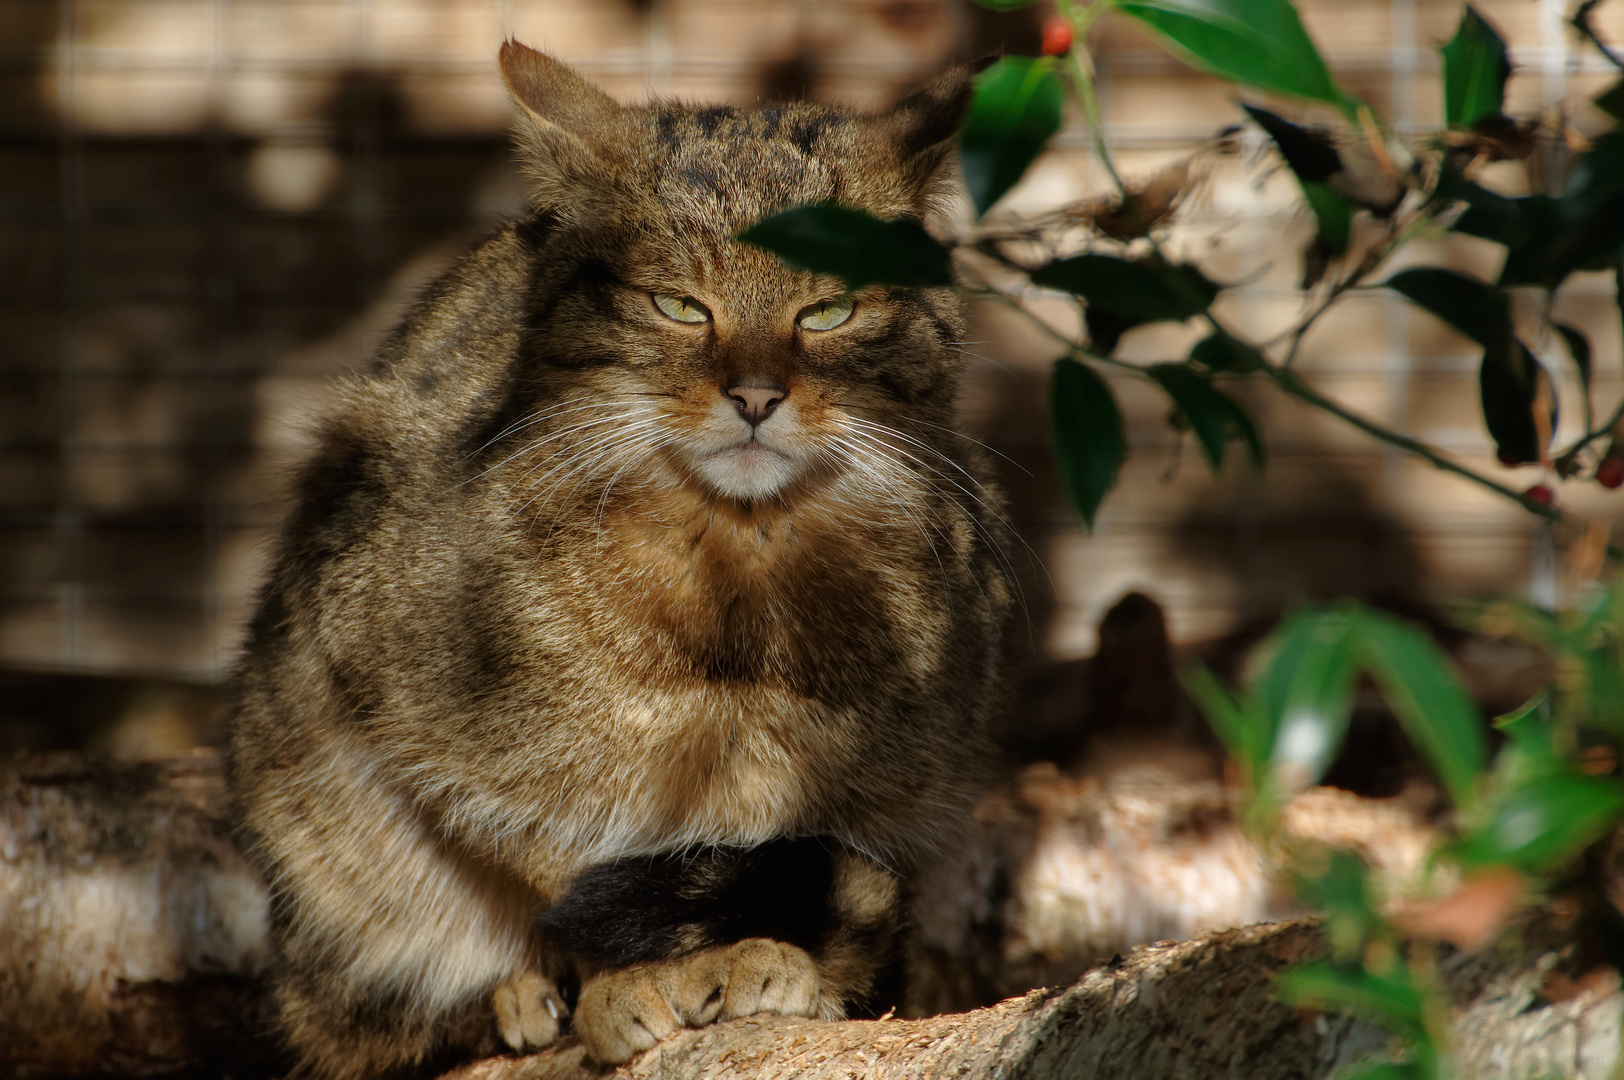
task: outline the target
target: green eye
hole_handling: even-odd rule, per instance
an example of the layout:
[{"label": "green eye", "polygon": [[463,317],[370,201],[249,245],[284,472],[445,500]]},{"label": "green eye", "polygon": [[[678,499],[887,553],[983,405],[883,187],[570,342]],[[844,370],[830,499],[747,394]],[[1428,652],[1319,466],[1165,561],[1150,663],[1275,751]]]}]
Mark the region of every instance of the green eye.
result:
[{"label": "green eye", "polygon": [[710,320],[711,314],[704,306],[691,297],[655,293],[650,295],[653,302],[660,312],[676,322],[691,324],[702,323]]},{"label": "green eye", "polygon": [[854,311],[854,303],[848,296],[832,300],[824,301],[808,306],[797,315],[797,324],[803,329],[811,331],[824,331],[836,328],[848,321]]}]

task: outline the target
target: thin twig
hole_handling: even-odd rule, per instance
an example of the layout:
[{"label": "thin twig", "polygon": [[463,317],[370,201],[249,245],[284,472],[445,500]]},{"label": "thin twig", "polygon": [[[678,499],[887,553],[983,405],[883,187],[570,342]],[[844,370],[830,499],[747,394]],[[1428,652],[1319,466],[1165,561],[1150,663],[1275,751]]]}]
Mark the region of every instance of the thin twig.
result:
[{"label": "thin twig", "polygon": [[996,287],[978,274],[979,285],[966,289],[973,295],[981,295],[989,297],[1023,316],[1039,330],[1065,349],[1067,354],[1085,358],[1091,361],[1138,374],[1144,374],[1143,369],[1132,363],[1098,353],[1059,332],[1031,311],[1020,297],[1012,295]]},{"label": "thin twig", "polygon": [[1385,427],[1343,406],[1313,389],[1297,372],[1272,363],[1266,363],[1260,370],[1279,388],[1290,396],[1333,415],[1379,440],[1402,449],[1426,460],[1441,470],[1455,474],[1517,503],[1530,512],[1552,521],[1563,521],[1567,516],[1563,512],[1447,458],[1439,451],[1416,439]]},{"label": "thin twig", "polygon": [[1408,242],[1415,223],[1395,231],[1390,231],[1387,241],[1368,252],[1353,273],[1334,283],[1318,307],[1309,313],[1297,327],[1287,333],[1291,343],[1281,362],[1284,367],[1292,367],[1308,332],[1318,320],[1348,292],[1357,287],[1399,248]]}]

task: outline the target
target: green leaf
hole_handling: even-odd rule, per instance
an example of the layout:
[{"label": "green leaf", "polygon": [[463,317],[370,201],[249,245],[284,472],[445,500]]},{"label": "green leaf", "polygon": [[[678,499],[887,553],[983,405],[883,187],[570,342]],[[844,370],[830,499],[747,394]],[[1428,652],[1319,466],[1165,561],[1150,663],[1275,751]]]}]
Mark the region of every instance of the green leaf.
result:
[{"label": "green leaf", "polygon": [[1366,864],[1356,854],[1343,850],[1334,850],[1322,873],[1314,877],[1299,875],[1296,879],[1297,893],[1307,904],[1323,913],[1328,940],[1335,960],[1348,961],[1358,957],[1371,935],[1382,923],[1373,905],[1368,888]]},{"label": "green leaf", "polygon": [[1254,424],[1238,403],[1212,385],[1208,378],[1186,364],[1157,364],[1147,369],[1147,374],[1163,388],[1193,430],[1214,472],[1221,472],[1228,440],[1232,435],[1245,441],[1255,466],[1261,468],[1263,459],[1262,444]]},{"label": "green leaf", "polygon": [[1546,279],[1552,286],[1577,269],[1601,269],[1618,264],[1620,247],[1624,244],[1624,131],[1615,128],[1597,138],[1589,151],[1575,162],[1558,206],[1565,228],[1551,248]]},{"label": "green leaf", "polygon": [[1561,771],[1563,764],[1553,740],[1553,731],[1547,708],[1548,694],[1542,693],[1511,713],[1494,719],[1494,726],[1509,738],[1497,755],[1494,762],[1493,781],[1495,788],[1508,790],[1527,783],[1534,778]]},{"label": "green leaf", "polygon": [[[1624,329],[1624,259],[1613,269],[1614,305],[1618,312],[1621,328]],[[1620,617],[1620,630],[1624,633],[1624,615]],[[1624,590],[1624,575],[1620,575],[1620,588]]]},{"label": "green leaf", "polygon": [[1353,203],[1324,183],[1304,183],[1300,184],[1306,201],[1315,217],[1318,229],[1318,236],[1329,254],[1339,256],[1345,253],[1349,244],[1355,208]]},{"label": "green leaf", "polygon": [[1438,201],[1465,201],[1467,208],[1450,228],[1501,243],[1509,250],[1498,281],[1502,286],[1539,285],[1553,290],[1572,272],[1582,269],[1606,269],[1617,264],[1624,241],[1624,130],[1614,129],[1597,138],[1590,151],[1575,161],[1566,191],[1557,200],[1542,194],[1507,199],[1448,171],[1441,178],[1434,196]]},{"label": "green leaf", "polygon": [[1268,110],[1243,104],[1243,110],[1268,133],[1296,178],[1317,223],[1320,241],[1328,255],[1339,256],[1347,250],[1355,208],[1352,202],[1331,188],[1328,181],[1343,171],[1343,164],[1334,142],[1327,132],[1294,124]]},{"label": "green leaf", "polygon": [[[1563,249],[1571,245],[1572,239],[1563,221],[1560,202],[1548,196],[1538,194],[1506,200],[1516,216],[1514,228],[1507,244],[1508,252],[1497,283],[1506,287],[1521,285],[1556,285],[1566,273],[1557,269]],[[1489,205],[1486,199],[1463,215],[1463,221],[1475,227],[1488,217]],[[1456,231],[1473,232],[1457,222]]]},{"label": "green leaf", "polygon": [[1180,679],[1191,698],[1229,753],[1243,765],[1248,775],[1254,779],[1262,776],[1272,748],[1273,728],[1262,711],[1247,708],[1238,702],[1206,666],[1198,664],[1184,671]]},{"label": "green leaf", "polygon": [[1324,183],[1344,168],[1334,141],[1326,130],[1299,126],[1268,110],[1242,103],[1243,110],[1269,134],[1290,169],[1299,180],[1306,183]]},{"label": "green leaf", "polygon": [[1514,339],[1501,349],[1485,349],[1479,368],[1480,400],[1486,426],[1502,458],[1519,462],[1540,461],[1540,438],[1533,412],[1537,389],[1537,362],[1521,340]]},{"label": "green leaf", "polygon": [[1347,250],[1353,217],[1361,204],[1383,218],[1391,215],[1403,195],[1403,188],[1377,180],[1369,165],[1349,171],[1331,133],[1327,129],[1299,126],[1268,110],[1242,104],[1245,110],[1270,136],[1298,182],[1319,226],[1316,246],[1323,255],[1338,256]]},{"label": "green leaf", "polygon": [[1617,120],[1624,120],[1624,79],[1621,79],[1606,90],[1593,99],[1597,106]]},{"label": "green leaf", "polygon": [[1264,366],[1265,360],[1256,349],[1225,334],[1216,332],[1195,344],[1192,348],[1189,359],[1213,371],[1254,372]]},{"label": "green leaf", "polygon": [[1414,745],[1422,752],[1458,808],[1469,805],[1474,795],[1474,783],[1486,760],[1486,740],[1478,712],[1434,642],[1424,631],[1387,615],[1359,607],[1349,611],[1356,627],[1355,637],[1364,666],[1373,674],[1388,705],[1399,718]]},{"label": "green leaf", "polygon": [[1541,453],[1532,409],[1537,389],[1537,365],[1526,347],[1514,337],[1509,300],[1504,290],[1459,273],[1436,267],[1410,269],[1394,275],[1384,283],[1484,347],[1479,369],[1480,396],[1485,422],[1502,456],[1519,462],[1538,461]]},{"label": "green leaf", "polygon": [[1548,700],[1548,694],[1542,692],[1512,712],[1495,718],[1493,722],[1495,728],[1505,733],[1514,745],[1522,752],[1536,758],[1556,760],[1556,751],[1552,742],[1550,725],[1543,715],[1543,710]]},{"label": "green leaf", "polygon": [[1123,334],[1135,327],[1139,323],[1124,318],[1107,308],[1090,304],[1085,311],[1085,321],[1090,349],[1102,356],[1110,356],[1115,350]]},{"label": "green leaf", "polygon": [[1412,1038],[1423,1038],[1426,1033],[1424,1019],[1426,996],[1413,983],[1406,968],[1400,965],[1392,975],[1381,976],[1362,969],[1325,962],[1314,962],[1296,966],[1282,973],[1277,982],[1282,996],[1291,1003],[1315,1005],[1349,1013],[1391,1027]]},{"label": "green leaf", "polygon": [[1181,321],[1204,313],[1220,289],[1191,265],[1166,265],[1155,260],[1131,261],[1112,255],[1088,253],[1050,263],[1031,273],[1032,283],[1071,292],[1087,301],[1087,321],[1093,348],[1102,355],[1110,355],[1122,333],[1137,326],[1162,321]]},{"label": "green leaf", "polygon": [[976,77],[974,93],[958,140],[962,172],[978,218],[1015,185],[1060,126],[1063,93],[1052,58],[1003,57]]},{"label": "green leaf", "polygon": [[1510,198],[1488,190],[1447,168],[1434,191],[1435,202],[1463,202],[1466,208],[1449,227],[1454,231],[1483,238],[1505,245],[1508,250],[1498,282],[1501,286],[1536,285],[1555,286],[1568,271],[1561,264],[1572,261],[1563,254],[1574,246],[1578,234],[1567,224],[1561,201],[1542,194]]},{"label": "green leaf", "polygon": [[1348,620],[1344,614],[1331,612],[1302,612],[1285,621],[1270,638],[1271,659],[1252,689],[1272,726],[1270,782],[1284,796],[1317,782],[1340,749],[1352,710],[1355,654],[1350,646]]},{"label": "green leaf", "polygon": [[[1525,243],[1531,238],[1525,200],[1507,197],[1487,189],[1461,175],[1457,170],[1446,168],[1440,177],[1433,196],[1435,201],[1465,203],[1465,210],[1450,227],[1454,231],[1481,237],[1512,247]],[[1554,200],[1541,196],[1552,208],[1554,220]]]},{"label": "green leaf", "polygon": [[858,209],[827,202],[792,208],[770,216],[745,229],[739,236],[740,241],[771,251],[793,268],[838,276],[852,289],[877,284],[911,287],[950,286],[954,284],[949,250],[928,234],[916,220],[902,219],[886,222]]},{"label": "green leaf", "polygon": [[1577,223],[1588,218],[1605,202],[1624,188],[1624,131],[1614,129],[1598,137],[1587,152],[1578,158],[1571,170],[1561,200],[1564,216],[1571,222]]},{"label": "green leaf", "polygon": [[1444,79],[1445,122],[1450,125],[1470,126],[1483,117],[1499,115],[1503,107],[1505,84],[1511,73],[1511,66],[1503,39],[1475,9],[1469,5],[1465,9],[1453,39],[1440,49]]},{"label": "green leaf", "polygon": [[1583,392],[1589,395],[1593,372],[1592,348],[1588,337],[1581,329],[1565,324],[1553,322],[1553,326],[1563,338],[1567,346],[1580,378]]},{"label": "green leaf", "polygon": [[1051,419],[1059,468],[1071,499],[1090,531],[1101,502],[1114,486],[1127,449],[1122,416],[1109,386],[1091,367],[1066,357],[1055,363],[1051,388]]},{"label": "green leaf", "polygon": [[1436,267],[1425,267],[1402,271],[1382,283],[1449,324],[1465,336],[1488,348],[1503,348],[1512,335],[1509,299],[1503,290],[1458,272]]},{"label": "green leaf", "polygon": [[1119,0],[1117,10],[1134,17],[1166,37],[1183,56],[1196,67],[1232,81],[1270,91],[1347,106],[1348,101],[1338,88],[1289,0]]},{"label": "green leaf", "polygon": [[1217,294],[1218,288],[1192,267],[1173,268],[1183,272],[1190,291],[1181,291],[1171,285],[1167,276],[1150,263],[1130,261],[1113,255],[1087,253],[1050,263],[1032,272],[1031,279],[1035,284],[1060,289],[1081,296],[1092,305],[1106,308],[1138,323],[1186,319],[1203,313]]},{"label": "green leaf", "polygon": [[1486,823],[1467,833],[1455,853],[1467,865],[1504,863],[1535,872],[1554,868],[1612,830],[1624,815],[1624,791],[1615,780],[1560,773],[1537,776],[1497,799]]},{"label": "green leaf", "polygon": [[1624,730],[1624,670],[1620,667],[1617,655],[1605,649],[1584,652],[1583,658],[1587,681],[1588,717],[1589,721],[1616,734]]},{"label": "green leaf", "polygon": [[1368,1061],[1357,1064],[1337,1073],[1338,1080],[1434,1080],[1439,1075],[1436,1069],[1423,1062],[1411,1061],[1398,1062],[1378,1061]]}]

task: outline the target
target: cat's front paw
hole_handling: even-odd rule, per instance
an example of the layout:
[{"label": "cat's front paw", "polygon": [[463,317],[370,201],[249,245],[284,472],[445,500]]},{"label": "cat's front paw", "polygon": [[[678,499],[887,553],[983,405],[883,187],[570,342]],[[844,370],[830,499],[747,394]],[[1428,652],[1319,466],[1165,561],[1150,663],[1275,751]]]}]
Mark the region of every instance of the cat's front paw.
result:
[{"label": "cat's front paw", "polygon": [[553,1043],[558,1037],[563,1019],[568,1015],[568,1011],[553,982],[534,972],[523,972],[499,984],[493,992],[492,1003],[499,1033],[504,1043],[516,1052],[541,1049]]},{"label": "cat's front paw", "polygon": [[759,938],[696,953],[677,960],[636,966],[599,975],[584,986],[575,1015],[575,1030],[593,1058],[616,1065],[649,1048],[682,1027],[700,1027],[721,1020],[760,1013],[812,1017],[820,1014],[819,977],[813,958],[799,947]]}]

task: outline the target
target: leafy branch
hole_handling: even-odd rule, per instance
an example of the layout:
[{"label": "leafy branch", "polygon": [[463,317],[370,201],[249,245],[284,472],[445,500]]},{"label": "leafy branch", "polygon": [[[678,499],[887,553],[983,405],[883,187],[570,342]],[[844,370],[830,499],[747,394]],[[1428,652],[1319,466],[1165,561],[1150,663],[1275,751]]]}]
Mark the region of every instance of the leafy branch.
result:
[{"label": "leafy branch", "polygon": [[[1295,370],[1303,344],[1318,321],[1417,236],[1447,229],[1492,240],[1507,247],[1506,268],[1494,284],[1447,271],[1407,270],[1382,282],[1480,344],[1479,387],[1483,416],[1501,465],[1539,464],[1560,480],[1591,475],[1610,488],[1624,481],[1624,450],[1611,442],[1624,406],[1561,449],[1550,447],[1555,415],[1553,357],[1539,357],[1513,331],[1508,288],[1533,284],[1554,292],[1573,272],[1617,264],[1624,237],[1624,135],[1608,134],[1577,164],[1567,192],[1508,199],[1472,179],[1485,161],[1527,156],[1534,144],[1532,128],[1503,116],[1504,88],[1512,70],[1504,42],[1489,23],[1468,6],[1454,38],[1442,48],[1447,125],[1419,160],[1383,130],[1367,106],[1338,88],[1288,0],[1057,0],[1055,56],[1002,58],[980,76],[960,139],[961,161],[978,222],[968,235],[944,244],[910,221],[881,223],[846,207],[800,207],[765,220],[743,235],[797,265],[842,275],[851,284],[947,285],[974,278],[976,290],[1021,313],[1064,350],[1056,364],[1101,365],[1157,383],[1218,471],[1230,437],[1261,447],[1253,422],[1219,382],[1261,377],[1278,391],[1551,521],[1569,520],[1545,481],[1519,490],[1409,434],[1355,412],[1318,391]],[[1268,134],[1296,179],[1317,226],[1303,266],[1306,291],[1337,264],[1343,266],[1295,324],[1268,343],[1253,342],[1210,310],[1224,287],[1169,255],[1163,243],[1180,199],[1124,182],[1105,136],[1087,34],[1109,12],[1138,19],[1192,65],[1238,83],[1334,107],[1348,127],[1342,138],[1251,105],[1244,110]],[[1081,105],[1093,148],[1115,188],[1109,207],[1067,208],[1030,222],[981,222],[1059,130],[1066,82]],[[1089,526],[1112,488],[1126,454],[1124,426],[1107,382],[1067,377],[1055,385],[1071,399],[1052,410],[1056,446],[1073,503]],[[1087,338],[1070,341],[973,267],[976,257],[1078,300]],[[1212,331],[1185,358],[1145,365],[1115,359],[1118,341],[1137,326],[1194,318]],[[1546,337],[1561,340],[1580,373],[1587,421],[1591,418],[1590,344],[1580,330],[1552,322]],[[1356,246],[1354,224],[1363,219],[1380,229],[1376,242]],[[1081,223],[1095,225],[1080,254],[1063,255]],[[1039,263],[1010,255],[1010,244],[1047,253]],[[991,7],[1014,8],[1021,0],[985,0]]]},{"label": "leafy branch", "polygon": [[[1624,487],[1624,400],[1595,424],[1593,347],[1581,329],[1553,320],[1551,299],[1575,273],[1610,270],[1624,308],[1624,126],[1586,143],[1567,129],[1558,133],[1575,152],[1562,189],[1509,197],[1478,183],[1488,162],[1527,160],[1549,133],[1503,113],[1512,61],[1496,28],[1468,5],[1442,55],[1444,112],[1439,132],[1414,151],[1386,132],[1367,105],[1338,88],[1289,0],[1055,0],[1042,57],[1005,57],[980,74],[958,145],[976,224],[945,243],[911,220],[883,222],[845,206],[799,206],[762,221],[741,234],[793,265],[839,275],[851,286],[959,287],[1021,313],[1059,350],[1049,387],[1053,447],[1070,499],[1090,529],[1128,454],[1126,426],[1105,370],[1155,383],[1216,474],[1237,439],[1261,468],[1264,439],[1228,386],[1259,379],[1290,398],[1556,523],[1571,520],[1544,480],[1521,491],[1411,435],[1362,415],[1316,389],[1296,365],[1305,340],[1326,313],[1357,290],[1387,289],[1448,324],[1478,347],[1478,405],[1501,466],[1539,465],[1546,477]],[[1351,1075],[1429,1079],[1451,1075],[1446,1002],[1437,990],[1430,938],[1481,948],[1514,905],[1569,875],[1577,856],[1624,821],[1624,574],[1562,616],[1511,603],[1480,613],[1480,629],[1522,639],[1548,655],[1555,674],[1545,694],[1497,722],[1504,744],[1491,762],[1481,717],[1427,633],[1355,604],[1295,614],[1264,644],[1257,676],[1233,692],[1202,668],[1187,673],[1186,686],[1232,756],[1254,834],[1270,843],[1283,801],[1324,774],[1345,737],[1358,679],[1376,684],[1455,808],[1451,837],[1432,862],[1458,875],[1455,896],[1402,910],[1378,896],[1363,863],[1350,852],[1322,852],[1298,863],[1298,892],[1324,912],[1332,959],[1288,970],[1278,987],[1287,999],[1363,1015],[1392,1029],[1404,1048],[1394,1058],[1357,1067]],[[1137,186],[1124,180],[1105,137],[1088,35],[1103,16],[1135,18],[1191,66],[1242,85],[1314,105],[1341,124],[1335,131],[1244,104],[1246,118],[1265,132],[1296,181],[1316,231],[1302,258],[1305,311],[1269,341],[1255,341],[1212,309],[1227,287],[1169,251],[1191,170],[1181,163]],[[1057,133],[1068,83],[1114,192],[1025,220],[987,217]],[[1414,265],[1372,281],[1416,237],[1451,232],[1487,239],[1506,250],[1498,278],[1490,282],[1440,266]],[[1183,357],[1142,364],[1115,355],[1124,335],[1154,323],[1200,324],[1206,332]],[[1570,364],[1582,392],[1582,433],[1556,446],[1556,376]],[[1026,300],[1033,288],[1072,296],[1085,329],[1079,340],[1053,327]],[[1594,32],[1589,18],[1602,0],[1584,0],[1571,23],[1622,72],[1624,63]],[[1514,320],[1511,289],[1543,291],[1537,326]],[[1595,102],[1624,122],[1624,77]],[[1473,930],[1449,912],[1462,905],[1492,913]],[[1016,9],[1034,0],[976,0],[989,7]]]}]

